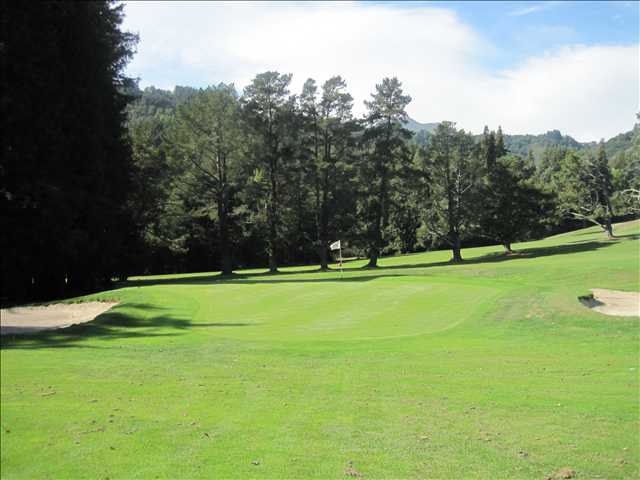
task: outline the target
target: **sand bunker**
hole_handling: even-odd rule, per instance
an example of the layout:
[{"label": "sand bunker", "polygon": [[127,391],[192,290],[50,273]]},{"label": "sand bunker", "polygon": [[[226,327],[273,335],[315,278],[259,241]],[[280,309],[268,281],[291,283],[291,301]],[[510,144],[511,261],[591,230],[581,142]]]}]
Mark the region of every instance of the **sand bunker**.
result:
[{"label": "sand bunker", "polygon": [[640,292],[629,292],[600,289],[591,289],[592,295],[584,297],[580,297],[580,301],[586,306],[600,313],[617,316],[633,316],[640,317]]},{"label": "sand bunker", "polygon": [[0,335],[13,334],[33,333],[38,331],[64,328],[76,324],[88,322],[117,304],[117,302],[87,302],[72,304],[54,304],[46,306],[34,306],[9,308],[0,310]]}]

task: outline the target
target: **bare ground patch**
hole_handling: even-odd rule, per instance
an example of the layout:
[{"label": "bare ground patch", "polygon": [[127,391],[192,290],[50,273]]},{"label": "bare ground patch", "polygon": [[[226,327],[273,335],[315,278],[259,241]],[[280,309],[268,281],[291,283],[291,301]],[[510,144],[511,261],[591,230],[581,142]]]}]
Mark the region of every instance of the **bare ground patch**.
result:
[{"label": "bare ground patch", "polygon": [[39,331],[57,329],[91,321],[114,306],[117,302],[94,302],[89,302],[70,304],[53,304],[45,306],[31,306],[7,308],[0,311],[0,335],[34,333]]}]

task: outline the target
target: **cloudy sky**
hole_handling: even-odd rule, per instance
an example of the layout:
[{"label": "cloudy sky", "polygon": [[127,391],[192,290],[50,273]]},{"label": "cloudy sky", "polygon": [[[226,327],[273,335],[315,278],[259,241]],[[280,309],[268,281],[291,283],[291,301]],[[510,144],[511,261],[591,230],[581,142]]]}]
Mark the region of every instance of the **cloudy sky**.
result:
[{"label": "cloudy sky", "polygon": [[255,3],[214,3],[127,2],[124,29],[140,34],[139,50],[128,68],[129,75],[140,78],[140,87],[152,85],[170,90],[176,85],[204,86],[221,82],[234,83],[241,92],[255,74],[271,69],[293,74],[292,91],[296,94],[309,76],[321,83],[333,75],[343,75],[355,100],[356,114],[365,112],[362,103],[384,76],[397,76],[413,100],[406,111],[419,122],[452,121],[471,132],[480,132],[485,124],[495,129],[500,124],[506,133],[541,133],[555,128],[582,141],[605,139],[632,128],[640,105],[639,40],[640,4],[636,2],[477,2]]}]

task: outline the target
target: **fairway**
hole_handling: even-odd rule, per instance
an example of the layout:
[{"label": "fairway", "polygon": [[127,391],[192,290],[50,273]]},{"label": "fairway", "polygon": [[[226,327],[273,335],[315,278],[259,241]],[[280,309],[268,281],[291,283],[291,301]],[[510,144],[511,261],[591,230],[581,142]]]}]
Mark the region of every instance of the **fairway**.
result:
[{"label": "fairway", "polygon": [[609,240],[595,227],[513,246],[517,254],[505,256],[499,246],[463,250],[463,264],[449,264],[449,250],[382,258],[378,269],[362,269],[366,261],[346,262],[344,271],[318,272],[315,267],[284,268],[280,274],[266,275],[263,270],[244,270],[225,280],[216,273],[135,277],[116,289],[81,298],[121,302],[91,323],[33,336],[3,336],[1,356],[1,478],[339,478],[361,475],[365,478],[546,478],[565,466],[575,470],[577,478],[638,478],[640,472],[639,318],[608,316],[589,310],[577,300],[593,288],[640,291],[639,265],[640,221],[616,225],[617,240]]}]

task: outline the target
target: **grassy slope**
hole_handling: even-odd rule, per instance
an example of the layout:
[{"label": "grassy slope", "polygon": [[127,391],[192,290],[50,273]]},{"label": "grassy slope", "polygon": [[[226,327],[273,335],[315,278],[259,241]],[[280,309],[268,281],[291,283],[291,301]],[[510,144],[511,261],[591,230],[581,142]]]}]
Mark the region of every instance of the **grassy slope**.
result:
[{"label": "grassy slope", "polygon": [[1,465],[3,478],[342,477],[349,463],[366,477],[540,478],[568,465],[582,478],[639,476],[639,328],[637,319],[609,317],[584,309],[575,298],[593,287],[638,290],[638,221],[617,228],[622,239],[610,242],[593,228],[515,247],[528,253],[520,257],[489,256],[497,247],[464,250],[466,264],[448,265],[449,252],[436,252],[383,259],[377,271],[358,270],[364,261],[349,264],[343,275],[296,268],[276,277],[249,270],[226,282],[205,274],[138,278],[124,288],[90,297],[122,299],[121,305],[87,325],[25,339],[2,339]]}]

